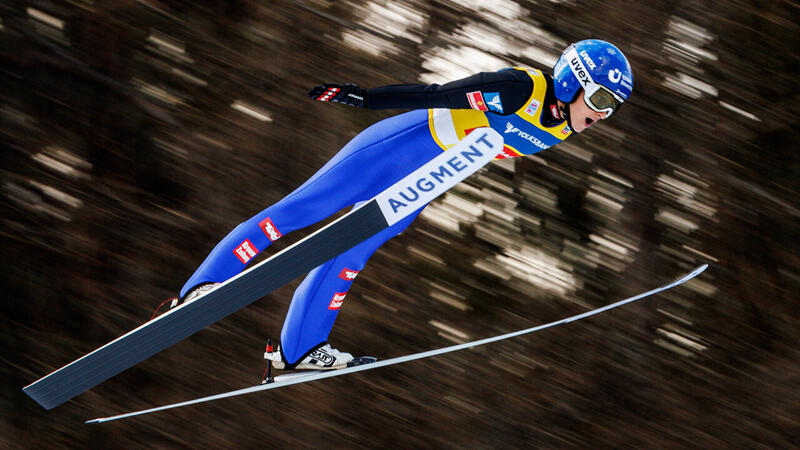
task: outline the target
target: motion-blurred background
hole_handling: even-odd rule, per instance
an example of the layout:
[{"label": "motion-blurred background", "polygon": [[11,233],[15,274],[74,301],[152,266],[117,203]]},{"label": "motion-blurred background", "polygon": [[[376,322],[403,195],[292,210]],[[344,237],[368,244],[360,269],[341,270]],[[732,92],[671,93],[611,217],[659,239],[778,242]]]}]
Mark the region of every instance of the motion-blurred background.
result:
[{"label": "motion-blurred background", "polygon": [[[2,252],[2,379],[0,447],[454,447],[800,447],[798,185],[800,7],[796,1],[562,1],[90,0],[44,1],[5,0],[0,7],[0,77]],[[213,394],[258,383],[265,365],[261,355],[266,337],[277,339],[295,282],[55,410],[44,412],[20,388],[147,320],[159,302],[175,293],[207,253],[231,228],[297,187],[361,129],[395,112],[362,110],[310,101],[306,90],[324,81],[353,82],[368,87],[398,83],[441,83],[477,72],[522,65],[549,70],[567,43],[591,37],[609,40],[625,51],[635,71],[635,94],[614,118],[540,155],[494,163],[429,207],[410,229],[378,251],[349,294],[330,341],[341,350],[387,358],[522,329],[578,313],[651,289],[703,262],[712,267],[685,286],[623,309],[502,343],[396,367],[103,425],[82,425],[83,420]],[[300,231],[274,247],[280,248],[306,234]]]}]

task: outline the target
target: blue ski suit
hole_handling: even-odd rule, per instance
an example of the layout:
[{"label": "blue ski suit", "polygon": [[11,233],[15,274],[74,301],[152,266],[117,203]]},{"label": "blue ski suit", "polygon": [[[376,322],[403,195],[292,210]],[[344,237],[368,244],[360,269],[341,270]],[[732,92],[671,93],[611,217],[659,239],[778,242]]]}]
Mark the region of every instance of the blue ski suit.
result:
[{"label": "blue ski suit", "polygon": [[[223,281],[239,273],[274,241],[293,231],[321,221],[342,209],[366,201],[453,145],[475,128],[489,125],[504,136],[505,147],[498,159],[535,153],[556,144],[570,135],[571,130],[553,108],[555,101],[551,78],[537,70],[515,68],[493,73],[484,73],[443,85],[396,85],[367,91],[367,107],[375,109],[393,107],[425,107],[385,119],[369,127],[354,138],[306,182],[282,199],[236,227],[215,247],[182,288],[181,298],[197,285]],[[401,232],[416,218],[424,206],[406,218],[311,271],[295,291],[281,333],[281,351],[290,368],[314,349],[325,343],[353,282],[375,250],[388,240]]]}]

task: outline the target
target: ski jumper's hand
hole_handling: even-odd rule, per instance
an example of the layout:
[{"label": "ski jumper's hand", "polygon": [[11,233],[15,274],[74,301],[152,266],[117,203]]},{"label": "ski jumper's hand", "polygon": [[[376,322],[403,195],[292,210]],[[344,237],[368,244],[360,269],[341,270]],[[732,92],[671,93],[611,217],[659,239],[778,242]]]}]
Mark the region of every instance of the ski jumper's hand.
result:
[{"label": "ski jumper's hand", "polygon": [[366,91],[359,86],[354,84],[340,84],[327,83],[315,87],[309,91],[309,96],[319,101],[341,103],[357,107],[366,107],[365,97]]}]

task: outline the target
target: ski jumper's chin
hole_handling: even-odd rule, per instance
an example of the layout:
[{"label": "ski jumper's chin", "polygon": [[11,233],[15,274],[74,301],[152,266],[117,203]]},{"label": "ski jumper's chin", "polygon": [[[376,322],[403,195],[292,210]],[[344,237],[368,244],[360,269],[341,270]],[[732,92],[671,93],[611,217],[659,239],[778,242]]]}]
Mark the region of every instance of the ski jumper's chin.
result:
[{"label": "ski jumper's chin", "polygon": [[576,100],[569,104],[571,126],[574,131],[579,133],[587,129],[599,120],[606,119],[607,113],[603,112],[597,112],[591,109],[586,103],[582,95],[579,95]]}]

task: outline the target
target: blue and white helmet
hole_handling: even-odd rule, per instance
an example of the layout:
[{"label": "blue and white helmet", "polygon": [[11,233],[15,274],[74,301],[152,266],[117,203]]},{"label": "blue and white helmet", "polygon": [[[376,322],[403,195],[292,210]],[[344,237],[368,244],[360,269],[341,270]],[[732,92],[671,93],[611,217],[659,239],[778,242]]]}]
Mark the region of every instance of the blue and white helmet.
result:
[{"label": "blue and white helmet", "polygon": [[633,89],[633,75],[631,67],[627,59],[619,49],[609,42],[593,39],[588,39],[577,42],[569,46],[562,54],[554,67],[553,72],[554,85],[556,97],[563,102],[570,103],[575,100],[580,89],[591,90],[593,84],[602,86],[611,91],[620,103],[627,100]]}]

